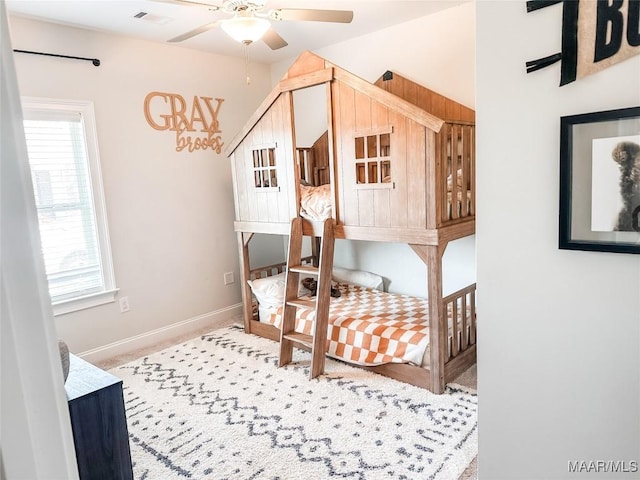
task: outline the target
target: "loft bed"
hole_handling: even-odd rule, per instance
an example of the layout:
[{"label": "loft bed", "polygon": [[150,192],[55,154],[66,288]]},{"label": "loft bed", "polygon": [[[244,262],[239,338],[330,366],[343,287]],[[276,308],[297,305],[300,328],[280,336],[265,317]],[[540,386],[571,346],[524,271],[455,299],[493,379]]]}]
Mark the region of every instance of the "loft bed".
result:
[{"label": "loft bed", "polygon": [[[249,262],[250,241],[254,233],[288,235],[292,217],[303,216],[309,219],[304,225],[305,234],[318,237],[321,217],[333,217],[335,238],[344,239],[407,243],[427,266],[428,300],[420,304],[427,318],[424,322],[428,338],[426,361],[392,361],[364,367],[438,393],[451,381],[476,361],[475,283],[444,297],[442,289],[442,257],[449,242],[475,233],[475,115],[472,110],[389,71],[374,85],[309,52],[305,52],[298,58],[226,150],[232,165],[236,222],[240,258],[245,332],[279,341],[279,328],[254,312],[250,280],[279,274],[286,268],[285,264],[255,268]],[[294,105],[294,92],[319,86],[324,92],[324,131],[310,147],[296,144],[296,130],[312,111]],[[317,263],[317,243],[313,241],[310,262]],[[310,199],[313,213],[306,215]]]}]

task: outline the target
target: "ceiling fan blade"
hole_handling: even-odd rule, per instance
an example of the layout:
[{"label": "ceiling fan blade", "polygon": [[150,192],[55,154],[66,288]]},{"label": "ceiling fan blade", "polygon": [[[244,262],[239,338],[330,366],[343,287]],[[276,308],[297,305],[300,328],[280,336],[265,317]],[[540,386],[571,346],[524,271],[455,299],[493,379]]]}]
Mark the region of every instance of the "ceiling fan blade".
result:
[{"label": "ceiling fan blade", "polygon": [[276,50],[287,46],[288,44],[272,27],[263,35],[262,39],[272,50]]},{"label": "ceiling fan blade", "polygon": [[329,10],[307,9],[293,9],[285,8],[283,9],[275,9],[270,12],[270,16],[277,20],[317,21],[324,22],[349,23],[353,20],[353,12],[344,10]]},{"label": "ceiling fan blade", "polygon": [[186,6],[198,7],[202,8],[206,8],[212,11],[216,11],[220,9],[220,7],[216,5],[208,4],[210,3],[201,2],[190,0],[151,0],[153,1],[163,3],[176,4]]},{"label": "ceiling fan blade", "polygon": [[168,42],[173,42],[171,43],[180,42],[210,30],[218,26],[221,21],[215,21],[210,23],[203,25],[195,29],[173,38],[168,40]]}]

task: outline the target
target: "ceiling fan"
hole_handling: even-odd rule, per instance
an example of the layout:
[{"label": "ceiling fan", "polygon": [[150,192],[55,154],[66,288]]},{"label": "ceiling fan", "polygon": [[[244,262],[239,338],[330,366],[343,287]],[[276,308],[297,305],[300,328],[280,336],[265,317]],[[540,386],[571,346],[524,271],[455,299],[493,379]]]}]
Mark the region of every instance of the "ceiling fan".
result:
[{"label": "ceiling fan", "polygon": [[350,23],[353,18],[353,12],[345,10],[297,9],[288,8],[265,10],[266,0],[224,0],[221,5],[215,5],[189,0],[154,0],[169,3],[175,3],[188,6],[204,8],[212,12],[222,12],[233,16],[231,18],[218,20],[205,24],[195,29],[168,40],[170,42],[180,42],[220,26],[222,30],[235,40],[246,45],[261,39],[274,51],[289,45],[272,27],[270,21],[312,21],[342,23]]}]

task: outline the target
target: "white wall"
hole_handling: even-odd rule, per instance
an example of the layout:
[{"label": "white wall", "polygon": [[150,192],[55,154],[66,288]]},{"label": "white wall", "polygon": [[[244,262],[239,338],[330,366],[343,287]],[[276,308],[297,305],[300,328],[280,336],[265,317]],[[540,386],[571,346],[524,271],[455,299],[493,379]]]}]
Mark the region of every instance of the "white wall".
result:
[{"label": "white wall", "polygon": [[296,147],[311,147],[327,130],[327,116],[326,89],[325,85],[317,85],[312,87],[295,91],[293,93]]},{"label": "white wall", "polygon": [[264,234],[255,234],[250,242],[249,255],[250,253],[250,264],[251,268],[255,268],[262,267],[278,263],[286,260],[286,256],[288,241],[288,236]]},{"label": "white wall", "polygon": [[[187,329],[239,314],[241,298],[239,284],[223,285],[223,272],[239,273],[236,235],[233,231],[234,213],[230,163],[223,153],[217,154],[209,150],[190,153],[175,151],[175,133],[153,130],[145,121],[143,105],[146,94],[155,91],[181,94],[189,103],[194,95],[224,98],[219,115],[223,141],[228,144],[270,90],[268,67],[258,64],[251,65],[253,83],[247,87],[244,60],[107,34],[11,17],[10,24],[14,48],[98,58],[103,62],[99,68],[85,62],[21,54],[15,56],[19,87],[23,96],[90,100],[94,102],[115,273],[120,296],[128,296],[131,310],[121,315],[117,303],[56,317],[57,334],[68,343],[72,352],[91,352],[91,359],[159,340],[158,335],[184,334]],[[105,345],[113,347],[101,353]],[[149,331],[158,334],[148,338]]]},{"label": "white wall", "polygon": [[[367,35],[315,51],[318,55],[368,81],[375,82],[385,71],[390,70],[472,108],[475,104],[475,3],[468,2],[451,8]],[[388,291],[427,297],[426,267],[417,255],[405,244],[385,244],[377,242],[338,241],[336,245],[335,265],[372,271],[383,276]],[[443,288],[445,295],[475,281],[475,237],[468,237],[451,243],[448,247],[444,259]],[[295,58],[272,65],[271,74],[274,83],[282,77]]]},{"label": "white wall", "polygon": [[525,62],[560,51],[561,5],[527,14],[523,2],[477,2],[477,116],[478,128],[477,153],[477,252],[479,300],[478,359],[479,415],[479,473],[481,479],[640,478],[640,473],[568,473],[568,461],[627,461],[640,461],[640,258],[636,255],[558,250],[559,120],[561,116],[640,105],[640,56],[635,57],[592,76],[559,88],[560,64],[526,75]]},{"label": "white wall", "polygon": [[67,400],[64,389],[62,367],[52,319],[52,308],[48,298],[43,258],[33,256],[33,251],[39,248],[39,232],[22,123],[22,113],[4,0],[0,1],[0,127],[0,355],[0,478],[19,479],[27,478],[78,479],[78,474]]},{"label": "white wall", "polygon": [[[387,70],[394,71],[435,91],[472,108],[475,104],[475,7],[473,2],[468,2],[458,5],[452,2],[453,7],[436,13],[314,51],[313,52],[370,82],[374,82]],[[280,79],[295,59],[291,59],[272,65],[271,73],[274,84]]]}]

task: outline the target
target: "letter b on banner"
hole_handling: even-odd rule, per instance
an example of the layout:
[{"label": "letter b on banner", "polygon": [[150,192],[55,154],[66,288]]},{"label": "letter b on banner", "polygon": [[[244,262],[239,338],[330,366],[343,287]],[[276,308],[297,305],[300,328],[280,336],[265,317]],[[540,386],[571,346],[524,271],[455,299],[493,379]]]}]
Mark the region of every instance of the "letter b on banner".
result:
[{"label": "letter b on banner", "polygon": [[[625,2],[622,0],[616,0],[610,1],[597,1],[596,28],[594,62],[598,62],[613,56],[618,53],[621,48],[624,40],[629,46],[634,47],[640,45],[640,0],[629,0],[626,3],[627,12],[624,12],[623,6]],[[625,14],[627,22],[625,31]]]}]

